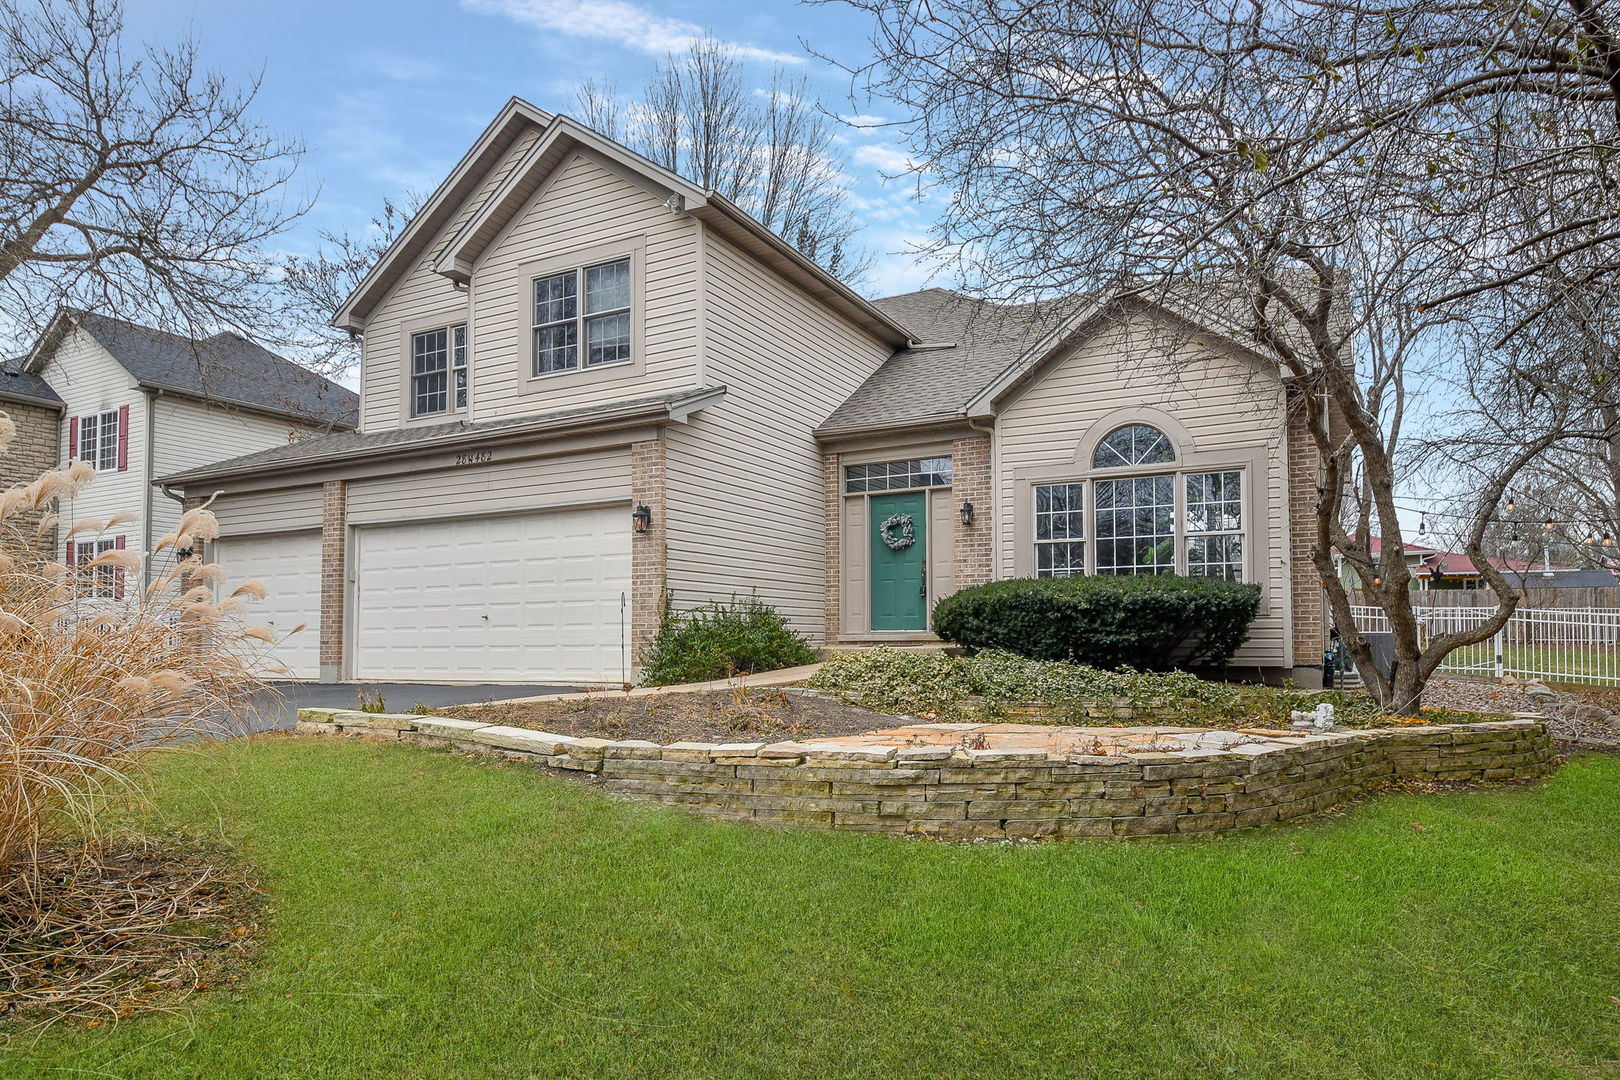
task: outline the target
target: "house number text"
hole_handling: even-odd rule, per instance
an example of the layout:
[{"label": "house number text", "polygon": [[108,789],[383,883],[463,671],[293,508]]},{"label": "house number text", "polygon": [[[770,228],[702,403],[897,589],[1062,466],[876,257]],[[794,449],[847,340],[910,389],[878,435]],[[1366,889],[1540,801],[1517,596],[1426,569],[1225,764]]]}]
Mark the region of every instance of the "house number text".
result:
[{"label": "house number text", "polygon": [[463,465],[487,463],[493,461],[493,452],[489,450],[481,450],[477,451],[471,451],[457,452],[455,460],[455,465]]}]

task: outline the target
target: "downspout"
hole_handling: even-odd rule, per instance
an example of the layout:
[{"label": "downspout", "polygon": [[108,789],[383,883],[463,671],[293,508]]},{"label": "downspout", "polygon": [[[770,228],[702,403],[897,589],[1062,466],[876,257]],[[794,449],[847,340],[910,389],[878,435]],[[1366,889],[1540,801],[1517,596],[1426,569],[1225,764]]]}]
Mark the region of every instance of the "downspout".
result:
[{"label": "downspout", "polygon": [[989,502],[991,549],[991,581],[1001,580],[1002,569],[1001,525],[999,511],[999,501],[1001,477],[999,440],[996,436],[993,422],[983,426],[970,417],[968,421],[969,428],[986,434],[990,441],[990,469]]},{"label": "downspout", "polygon": [[154,505],[152,481],[156,473],[155,452],[156,400],[163,392],[149,387],[145,389],[146,407],[143,471],[142,555],[144,565],[143,585],[151,585],[153,570],[152,541]]}]

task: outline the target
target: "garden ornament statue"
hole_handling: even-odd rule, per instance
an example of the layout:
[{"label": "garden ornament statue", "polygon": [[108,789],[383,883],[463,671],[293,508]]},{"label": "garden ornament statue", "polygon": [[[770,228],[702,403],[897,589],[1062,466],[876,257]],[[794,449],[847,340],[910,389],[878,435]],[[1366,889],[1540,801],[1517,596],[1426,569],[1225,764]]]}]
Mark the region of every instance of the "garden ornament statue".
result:
[{"label": "garden ornament statue", "polygon": [[1336,725],[1334,704],[1323,702],[1310,711],[1291,711],[1290,715],[1293,728],[1324,730],[1332,730]]}]

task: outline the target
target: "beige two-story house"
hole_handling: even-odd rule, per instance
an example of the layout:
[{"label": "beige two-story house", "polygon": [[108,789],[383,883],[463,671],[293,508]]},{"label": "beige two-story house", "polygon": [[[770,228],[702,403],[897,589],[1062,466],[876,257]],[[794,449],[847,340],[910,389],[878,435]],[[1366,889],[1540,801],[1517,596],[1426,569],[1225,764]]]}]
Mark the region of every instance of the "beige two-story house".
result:
[{"label": "beige two-story house", "polygon": [[[27,413],[34,421],[15,447],[34,470],[30,476],[5,478],[18,483],[65,462],[87,462],[97,474],[76,496],[58,501],[57,557],[75,566],[110,548],[130,550],[146,559],[149,573],[173,551],[152,555],[160,538],[176,530],[182,512],[180,501],[153,482],[169,473],[354,427],[357,395],[238,335],[226,333],[195,339],[96,313],[69,309],[59,312],[7,382],[13,396],[25,391],[50,398]],[[85,584],[103,598],[120,598],[127,585],[121,573],[108,572]]]},{"label": "beige two-story house", "polygon": [[1019,575],[1176,572],[1240,578],[1263,586],[1262,612],[1240,664],[1305,674],[1322,659],[1321,603],[1294,516],[1314,500],[1315,453],[1289,424],[1290,406],[1274,369],[1198,317],[1128,300],[1001,308],[938,289],[869,302],[729,203],[573,121],[514,99],[500,112],[336,316],[363,339],[359,428],[165,476],[189,502],[211,497],[226,537],[214,552],[232,576],[253,575],[304,606],[315,648],[281,660],[298,675],[333,679],[612,682],[629,678],[670,594],[678,607],[754,594],[819,644],[928,641],[931,603],[963,585]]}]

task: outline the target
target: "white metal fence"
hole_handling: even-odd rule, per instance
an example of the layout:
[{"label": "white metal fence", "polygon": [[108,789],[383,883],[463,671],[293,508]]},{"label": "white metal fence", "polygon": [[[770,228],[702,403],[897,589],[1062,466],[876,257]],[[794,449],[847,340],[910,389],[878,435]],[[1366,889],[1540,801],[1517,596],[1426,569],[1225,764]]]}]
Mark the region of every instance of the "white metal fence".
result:
[{"label": "white metal fence", "polygon": [[[1535,677],[1550,681],[1620,684],[1620,608],[1560,609],[1537,608],[1517,610],[1502,631],[1480,643],[1451,652],[1440,665],[1441,672],[1493,676]],[[1433,636],[1480,626],[1490,620],[1495,608],[1463,607],[1416,608],[1420,639],[1425,643]],[[1379,607],[1356,606],[1351,609],[1358,630],[1365,632],[1389,631],[1389,619]]]}]

